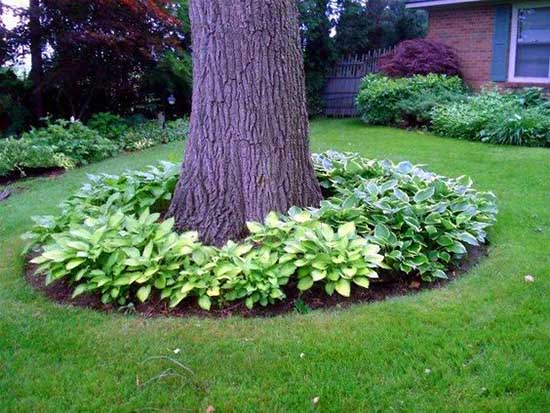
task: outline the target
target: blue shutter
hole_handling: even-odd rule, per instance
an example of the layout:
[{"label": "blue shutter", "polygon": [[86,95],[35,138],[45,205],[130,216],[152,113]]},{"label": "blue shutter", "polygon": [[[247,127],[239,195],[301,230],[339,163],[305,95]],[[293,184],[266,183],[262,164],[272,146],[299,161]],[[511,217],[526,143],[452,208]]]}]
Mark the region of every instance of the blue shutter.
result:
[{"label": "blue shutter", "polygon": [[506,81],[508,77],[509,47],[510,40],[511,14],[512,9],[510,5],[495,6],[494,30],[493,39],[493,53],[492,60],[491,77],[493,81]]}]

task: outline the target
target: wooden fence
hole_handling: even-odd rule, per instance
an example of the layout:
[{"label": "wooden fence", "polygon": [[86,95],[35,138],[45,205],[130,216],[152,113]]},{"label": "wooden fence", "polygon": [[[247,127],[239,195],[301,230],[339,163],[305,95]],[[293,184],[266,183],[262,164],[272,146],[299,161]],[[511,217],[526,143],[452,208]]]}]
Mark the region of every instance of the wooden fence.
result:
[{"label": "wooden fence", "polygon": [[324,113],[326,116],[339,117],[352,117],[357,115],[355,102],[362,78],[369,73],[376,73],[378,69],[380,57],[392,51],[392,48],[372,50],[365,54],[360,56],[349,56],[337,62],[334,68],[328,76],[323,94]]}]

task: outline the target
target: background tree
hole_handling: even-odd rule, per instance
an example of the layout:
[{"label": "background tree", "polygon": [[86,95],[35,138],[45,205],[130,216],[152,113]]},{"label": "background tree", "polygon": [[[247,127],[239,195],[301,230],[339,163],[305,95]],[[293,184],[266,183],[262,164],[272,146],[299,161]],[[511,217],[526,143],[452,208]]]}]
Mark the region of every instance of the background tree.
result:
[{"label": "background tree", "polygon": [[19,44],[30,48],[32,60],[31,78],[38,98],[39,92],[48,96],[47,107],[54,108],[56,116],[85,118],[93,112],[107,110],[123,114],[140,103],[144,95],[144,80],[148,72],[157,65],[167,51],[177,56],[182,55],[186,46],[181,29],[182,25],[176,17],[185,1],[151,0],[82,0],[77,2],[65,0],[31,0],[29,9],[21,11],[22,23],[13,33]]},{"label": "background tree", "polygon": [[301,0],[298,4],[301,17],[301,30],[302,46],[304,53],[304,62],[306,78],[306,91],[308,106],[308,112],[310,116],[321,115],[323,108],[321,97],[325,83],[325,78],[335,61],[336,56],[334,46],[334,42],[331,36],[331,32],[335,24],[334,15],[335,11],[334,6],[335,4],[333,0]]},{"label": "background tree", "polygon": [[197,230],[205,243],[220,245],[229,239],[239,239],[246,235],[246,221],[262,220],[269,211],[286,212],[292,205],[309,206],[318,204],[322,198],[312,165],[308,145],[308,126],[304,82],[303,60],[299,34],[298,14],[294,0],[279,0],[275,2],[259,2],[255,0],[191,0],[190,7],[192,28],[194,85],[190,137],[185,153],[184,166],[169,212],[174,217],[179,230]]},{"label": "background tree", "polygon": [[341,56],[366,53],[370,50],[392,46],[403,40],[424,36],[427,24],[425,13],[406,9],[404,0],[370,0],[366,1],[356,0],[338,0],[338,6],[337,13],[339,17],[336,30],[335,45],[338,55]]}]

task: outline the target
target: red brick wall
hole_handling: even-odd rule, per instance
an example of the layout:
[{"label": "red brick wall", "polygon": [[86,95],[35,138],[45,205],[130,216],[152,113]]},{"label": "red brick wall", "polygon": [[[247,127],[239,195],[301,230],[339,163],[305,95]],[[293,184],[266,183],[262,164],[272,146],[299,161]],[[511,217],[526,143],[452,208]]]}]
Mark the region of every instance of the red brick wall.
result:
[{"label": "red brick wall", "polygon": [[491,71],[494,16],[495,10],[493,6],[486,5],[468,6],[460,8],[429,10],[429,26],[427,38],[431,40],[438,41],[453,47],[461,60],[464,77],[465,81],[473,87],[477,88],[491,81]]}]

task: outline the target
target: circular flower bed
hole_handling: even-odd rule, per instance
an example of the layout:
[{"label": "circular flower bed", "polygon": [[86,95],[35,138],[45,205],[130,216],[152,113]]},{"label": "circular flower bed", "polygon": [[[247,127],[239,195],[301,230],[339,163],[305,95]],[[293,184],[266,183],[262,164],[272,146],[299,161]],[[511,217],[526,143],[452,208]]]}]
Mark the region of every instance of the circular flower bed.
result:
[{"label": "circular flower bed", "polygon": [[179,175],[180,166],[165,161],[145,171],[131,171],[118,176],[109,175],[91,176],[90,181],[61,205],[61,214],[55,217],[37,217],[32,231],[24,235],[35,255],[31,262],[37,266],[36,273],[45,275],[46,285],[62,279],[74,288],[73,297],[86,293],[100,295],[102,303],[119,305],[148,300],[166,300],[172,308],[193,296],[204,310],[243,301],[249,309],[257,305],[266,306],[284,300],[290,288],[302,292],[321,287],[326,294],[349,297],[353,289],[367,289],[373,283],[397,277],[409,280],[420,276],[424,282],[447,278],[446,270],[466,256],[467,245],[478,246],[486,241],[486,229],[495,222],[497,210],[494,194],[475,191],[469,178],[450,179],[428,172],[408,162],[394,163],[365,159],[356,154],[331,152],[313,155],[316,171],[326,197],[318,208],[291,208],[286,215],[270,213],[263,223],[248,222],[249,237],[238,243],[229,241],[223,248],[202,245],[194,232],[178,234],[173,229],[173,220],[161,220],[162,213],[166,210]]}]

